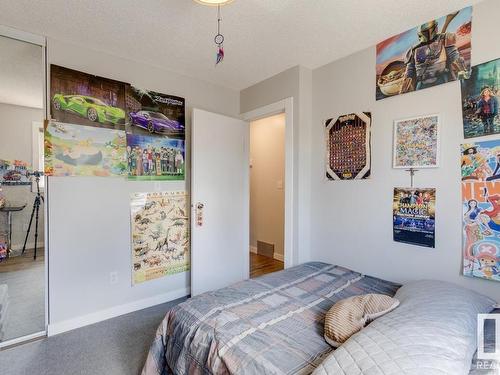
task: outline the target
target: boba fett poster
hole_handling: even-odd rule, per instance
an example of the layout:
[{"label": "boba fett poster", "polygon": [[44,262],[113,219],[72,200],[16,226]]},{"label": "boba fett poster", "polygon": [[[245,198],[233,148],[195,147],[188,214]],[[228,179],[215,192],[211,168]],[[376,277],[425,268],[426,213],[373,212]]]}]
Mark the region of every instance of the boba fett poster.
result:
[{"label": "boba fett poster", "polygon": [[376,99],[380,100],[389,97],[414,91],[420,90],[460,79],[466,79],[470,76],[471,64],[471,51],[472,7],[468,7],[461,10],[437,19],[432,20],[407,31],[389,38],[377,44],[376,51]]},{"label": "boba fett poster", "polygon": [[132,193],[131,198],[132,262],[132,284],[136,284],[189,270],[190,263],[189,240],[188,200],[185,192],[156,192],[154,193]]}]

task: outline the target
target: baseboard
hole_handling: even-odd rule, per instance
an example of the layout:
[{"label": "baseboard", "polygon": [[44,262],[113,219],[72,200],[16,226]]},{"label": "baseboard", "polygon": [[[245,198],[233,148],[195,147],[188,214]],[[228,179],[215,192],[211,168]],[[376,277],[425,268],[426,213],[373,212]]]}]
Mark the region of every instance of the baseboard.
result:
[{"label": "baseboard", "polygon": [[[23,245],[24,244],[19,244],[21,245],[13,245],[11,250],[14,251],[22,251]],[[34,249],[35,245],[35,243],[33,242],[28,242],[26,245],[26,249],[29,250]],[[43,241],[41,242],[37,242],[37,249],[44,248],[45,245]]]},{"label": "baseboard", "polygon": [[257,254],[257,247],[253,246],[250,246],[250,252],[256,254]]},{"label": "baseboard", "polygon": [[275,253],[274,253],[273,257],[275,257],[273,258],[282,262],[284,262],[284,256],[283,254]]},{"label": "baseboard", "polygon": [[126,314],[164,303],[186,296],[190,294],[190,288],[182,288],[177,290],[167,293],[148,298],[117,306],[71,319],[47,325],[47,336],[53,336],[65,332],[103,321]]}]

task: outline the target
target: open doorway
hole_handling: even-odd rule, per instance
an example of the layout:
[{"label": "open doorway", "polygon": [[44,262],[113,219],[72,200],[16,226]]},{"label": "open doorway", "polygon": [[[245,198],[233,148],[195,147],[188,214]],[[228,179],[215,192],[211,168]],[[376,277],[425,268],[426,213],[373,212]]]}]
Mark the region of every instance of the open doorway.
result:
[{"label": "open doorway", "polygon": [[250,123],[250,277],[252,278],[284,269],[285,251],[285,136],[286,120],[285,113],[280,113],[275,115],[259,119]]}]

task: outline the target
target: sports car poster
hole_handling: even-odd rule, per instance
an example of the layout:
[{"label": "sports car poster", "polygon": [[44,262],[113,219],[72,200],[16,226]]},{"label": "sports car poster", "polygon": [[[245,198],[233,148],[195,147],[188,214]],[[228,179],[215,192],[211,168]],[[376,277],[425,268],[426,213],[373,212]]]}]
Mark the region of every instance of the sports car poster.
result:
[{"label": "sports car poster", "polygon": [[51,65],[50,69],[51,79],[50,89],[51,115],[53,121],[90,126],[108,129],[125,130],[126,112],[125,96],[128,84],[123,82],[101,77],[55,65]]}]

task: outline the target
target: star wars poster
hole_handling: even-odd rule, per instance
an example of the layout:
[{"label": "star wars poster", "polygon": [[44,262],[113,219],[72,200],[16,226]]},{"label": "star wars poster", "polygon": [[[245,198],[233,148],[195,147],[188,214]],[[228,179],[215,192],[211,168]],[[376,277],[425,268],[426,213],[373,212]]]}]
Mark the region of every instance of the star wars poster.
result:
[{"label": "star wars poster", "polygon": [[162,136],[185,140],[185,99],[183,98],[140,89],[129,85],[127,90],[126,101],[128,114],[127,129],[127,133]]},{"label": "star wars poster", "polygon": [[459,11],[428,22],[378,43],[376,49],[376,99],[379,100],[396,95],[424,89],[452,81],[468,78],[470,74],[471,49],[472,7],[468,7]]},{"label": "star wars poster", "polygon": [[131,180],[184,180],[185,176],[185,144],[184,140],[161,137],[147,136],[132,134],[127,134],[127,148],[128,178]]},{"label": "star wars poster", "polygon": [[462,175],[463,238],[463,272],[465,276],[477,277],[492,280],[500,281],[500,270],[499,266],[500,258],[500,146],[500,140],[464,144],[461,149],[462,159],[461,163]]},{"label": "star wars poster", "polygon": [[31,181],[29,177],[28,163],[23,161],[17,160],[4,160],[0,159],[0,185],[31,185]]},{"label": "star wars poster", "polygon": [[132,283],[134,284],[189,270],[190,264],[189,224],[188,215],[189,209],[187,196],[185,192],[157,192],[155,193],[135,193],[131,195],[132,258]]},{"label": "star wars poster", "polygon": [[436,192],[434,188],[395,188],[393,200],[393,237],[394,241],[431,248],[435,248],[435,204]]},{"label": "star wars poster", "polygon": [[470,138],[496,134],[500,134],[500,119],[498,114],[500,95],[500,58],[489,62],[472,67],[471,76],[468,80],[461,80],[464,138]]},{"label": "star wars poster", "polygon": [[363,112],[361,113],[354,113],[341,116],[335,120],[334,118],[329,119],[325,122],[326,128],[326,142],[327,146],[326,169],[326,177],[331,180],[353,180],[366,179],[370,177],[371,169],[371,112]]}]

